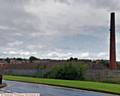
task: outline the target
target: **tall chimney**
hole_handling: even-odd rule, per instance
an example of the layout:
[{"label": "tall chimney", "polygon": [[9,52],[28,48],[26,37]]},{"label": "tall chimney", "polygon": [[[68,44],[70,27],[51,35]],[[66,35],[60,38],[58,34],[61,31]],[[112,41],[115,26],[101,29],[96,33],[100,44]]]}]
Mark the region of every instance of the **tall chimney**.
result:
[{"label": "tall chimney", "polygon": [[116,44],[115,39],[116,41],[115,36],[115,13],[113,12],[111,13],[110,26],[110,66],[109,64],[110,69],[114,70],[117,69],[116,58],[116,46],[115,42]]}]

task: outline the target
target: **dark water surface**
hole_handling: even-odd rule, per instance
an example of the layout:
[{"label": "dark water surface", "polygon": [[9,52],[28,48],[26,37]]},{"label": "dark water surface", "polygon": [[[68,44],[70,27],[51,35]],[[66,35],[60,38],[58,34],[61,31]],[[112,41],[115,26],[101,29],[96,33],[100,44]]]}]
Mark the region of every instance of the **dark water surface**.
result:
[{"label": "dark water surface", "polygon": [[21,93],[41,93],[41,96],[116,96],[114,95],[107,94],[94,92],[90,91],[86,91],[77,89],[68,88],[58,87],[45,85],[39,84],[28,83],[13,81],[3,81],[7,83],[7,87],[0,89],[1,94],[3,92],[9,93],[7,92],[14,93],[12,92]]}]

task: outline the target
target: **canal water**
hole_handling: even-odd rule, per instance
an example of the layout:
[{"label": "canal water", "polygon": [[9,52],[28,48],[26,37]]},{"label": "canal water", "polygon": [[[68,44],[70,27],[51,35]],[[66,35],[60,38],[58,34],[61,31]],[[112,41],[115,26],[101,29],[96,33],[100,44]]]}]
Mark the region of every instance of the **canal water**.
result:
[{"label": "canal water", "polygon": [[68,88],[58,87],[46,85],[38,84],[28,83],[13,81],[2,81],[6,83],[7,83],[7,87],[5,87],[1,89],[0,88],[0,93],[5,93],[3,92],[8,93],[40,93],[41,95],[42,96],[118,96],[116,95],[107,94],[96,92],[88,91],[76,89]]}]

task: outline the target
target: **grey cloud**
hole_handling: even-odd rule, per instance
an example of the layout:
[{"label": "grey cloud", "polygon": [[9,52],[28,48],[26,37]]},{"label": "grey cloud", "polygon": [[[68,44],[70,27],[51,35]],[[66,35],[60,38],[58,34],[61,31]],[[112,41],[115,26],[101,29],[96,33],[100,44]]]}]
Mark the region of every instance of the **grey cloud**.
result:
[{"label": "grey cloud", "polygon": [[72,5],[76,5],[77,4],[78,5],[82,3],[84,3],[90,5],[92,8],[94,6],[96,8],[100,8],[105,9],[109,11],[119,11],[120,9],[120,1],[118,0],[55,0],[55,2],[66,3],[64,4]]},{"label": "grey cloud", "polygon": [[56,2],[64,3],[68,5],[71,5],[71,0],[53,0]]},{"label": "grey cloud", "polygon": [[[13,34],[14,33],[18,32],[16,31],[21,32],[25,31],[24,32],[36,31],[35,25],[37,20],[37,17],[33,16],[33,15],[26,12],[24,8],[25,4],[30,2],[25,2],[28,0],[19,0],[21,1],[15,0],[3,0],[1,1],[0,2],[1,2],[0,15],[0,26],[2,26],[9,27],[9,31],[10,30],[13,28],[17,30],[12,30]],[[29,26],[29,30],[28,28]]]},{"label": "grey cloud", "polygon": [[[107,47],[106,42],[107,42],[106,37],[107,36],[108,38],[108,34],[109,30],[107,30],[108,26],[107,25],[109,22],[106,20],[109,13],[105,11],[107,10],[118,9],[119,4],[115,5],[117,1],[111,0],[107,1],[103,0],[100,1],[96,0],[0,0],[0,50],[1,48],[0,54],[4,56],[15,56],[19,55],[21,56],[26,54],[26,56],[33,54],[30,52],[35,52],[36,54],[34,55],[41,57],[52,57],[65,58],[68,56],[76,56],[80,57],[79,55],[81,55],[81,57],[88,56],[90,52],[95,54],[96,55],[100,51],[104,52],[106,49],[100,47],[100,45],[96,46],[96,43],[103,44],[105,48]],[[82,50],[84,52],[82,55],[80,54]],[[81,38],[85,36],[85,39]],[[95,41],[94,44],[91,42]],[[23,43],[18,43],[21,42]],[[87,52],[86,54],[84,53]]]},{"label": "grey cloud", "polygon": [[[80,0],[80,1],[83,1],[84,3],[87,3],[90,4],[92,6],[96,7],[96,8],[102,8],[102,9],[105,9],[109,11],[119,11],[120,10],[120,1],[119,0]],[[79,1],[79,0],[78,0]]]}]

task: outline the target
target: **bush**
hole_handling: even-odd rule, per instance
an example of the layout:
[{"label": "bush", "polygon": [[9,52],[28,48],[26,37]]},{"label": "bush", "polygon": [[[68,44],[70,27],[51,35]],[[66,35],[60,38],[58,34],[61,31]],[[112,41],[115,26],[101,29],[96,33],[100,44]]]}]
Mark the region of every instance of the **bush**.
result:
[{"label": "bush", "polygon": [[77,62],[67,62],[67,63],[60,65],[55,66],[51,71],[46,74],[46,77],[50,78],[59,79],[75,80],[84,80],[84,76],[83,75],[85,74],[83,74],[87,67],[85,64],[80,64],[78,63],[77,65]]}]

